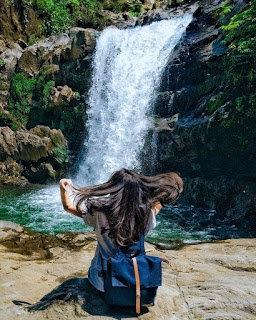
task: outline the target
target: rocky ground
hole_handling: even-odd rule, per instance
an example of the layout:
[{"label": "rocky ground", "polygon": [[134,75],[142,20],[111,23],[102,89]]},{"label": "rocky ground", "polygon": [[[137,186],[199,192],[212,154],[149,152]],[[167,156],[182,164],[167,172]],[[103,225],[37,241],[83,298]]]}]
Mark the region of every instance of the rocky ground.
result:
[{"label": "rocky ground", "polygon": [[[96,246],[95,235],[91,233],[80,234],[70,233],[54,235],[45,235],[28,231],[21,226],[12,222],[1,221],[0,227],[1,285],[1,304],[0,315],[2,319],[78,319],[82,318],[93,319],[133,319],[137,318],[136,314],[130,309],[109,308],[98,294],[93,292],[89,286],[86,278],[88,269]],[[163,264],[163,285],[159,288],[155,306],[148,309],[146,307],[138,318],[143,319],[174,319],[178,320],[195,319],[216,319],[220,320],[237,319],[243,320],[256,319],[256,239],[234,239],[213,243],[207,243],[187,246],[179,250],[158,250],[150,244],[145,245],[149,255],[155,255],[172,259],[173,269]]]}]

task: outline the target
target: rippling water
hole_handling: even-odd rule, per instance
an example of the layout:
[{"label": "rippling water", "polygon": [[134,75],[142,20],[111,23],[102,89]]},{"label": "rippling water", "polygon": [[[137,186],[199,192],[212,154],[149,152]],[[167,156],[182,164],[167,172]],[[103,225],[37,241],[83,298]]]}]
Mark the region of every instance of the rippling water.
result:
[{"label": "rippling water", "polygon": [[[62,207],[59,191],[59,186],[55,185],[51,186],[43,186],[29,186],[24,188],[12,187],[14,188],[7,187],[0,189],[0,199],[1,203],[0,212],[0,219],[12,221],[24,225],[34,231],[56,234],[55,233],[72,231],[79,232],[91,231],[93,229],[86,226],[81,219],[70,214],[64,211]],[[231,222],[224,219],[220,219],[214,210],[205,210],[192,207],[178,206],[173,206],[168,208],[162,208],[157,217],[157,227],[148,234],[147,240],[156,244],[172,247],[174,242],[185,243],[192,243],[222,239],[231,238],[247,237],[246,230],[235,225]]]}]

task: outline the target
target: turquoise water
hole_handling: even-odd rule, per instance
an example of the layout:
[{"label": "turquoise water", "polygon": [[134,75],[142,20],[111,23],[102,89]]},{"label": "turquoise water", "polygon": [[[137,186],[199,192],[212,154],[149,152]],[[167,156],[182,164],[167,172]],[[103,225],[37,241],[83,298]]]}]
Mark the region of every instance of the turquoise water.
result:
[{"label": "turquoise water", "polygon": [[0,211],[0,219],[11,221],[24,225],[34,231],[40,231],[38,232],[57,234],[55,233],[70,231],[84,232],[92,229],[86,226],[81,219],[66,212],[62,207],[59,190],[59,186],[55,185],[51,186],[37,186],[33,185],[22,188],[15,187],[11,188],[0,188],[0,195],[1,206]]},{"label": "turquoise water", "polygon": [[[61,232],[81,232],[90,231],[93,229],[86,226],[81,219],[66,212],[62,207],[58,185],[47,186],[37,185],[22,187],[6,187],[0,189],[0,199],[1,203],[0,214],[0,219],[11,221],[24,225],[34,231],[55,234]],[[248,237],[249,236],[244,229],[232,224],[232,222],[221,219],[214,210],[207,210],[184,206],[172,206],[168,208],[163,208],[157,216],[157,227],[151,231],[147,238],[150,242],[171,247],[174,240],[186,243],[192,243],[230,238]]]}]

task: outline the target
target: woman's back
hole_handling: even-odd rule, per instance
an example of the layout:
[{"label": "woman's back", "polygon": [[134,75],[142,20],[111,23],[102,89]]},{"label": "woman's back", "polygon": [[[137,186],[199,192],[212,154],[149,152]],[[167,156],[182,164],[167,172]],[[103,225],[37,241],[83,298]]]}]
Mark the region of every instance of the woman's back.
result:
[{"label": "woman's back", "polygon": [[[115,235],[112,233],[108,223],[108,220],[104,213],[98,211],[94,211],[92,216],[85,208],[82,216],[84,221],[86,225],[93,227],[96,233],[97,237],[97,246],[94,257],[91,264],[88,274],[88,278],[90,282],[94,287],[100,291],[104,292],[104,283],[102,275],[102,271],[103,263],[106,263],[109,257],[113,257],[116,253],[118,246],[115,240]],[[150,214],[146,228],[144,234],[145,235],[152,229],[156,226],[156,217],[152,209]]]}]

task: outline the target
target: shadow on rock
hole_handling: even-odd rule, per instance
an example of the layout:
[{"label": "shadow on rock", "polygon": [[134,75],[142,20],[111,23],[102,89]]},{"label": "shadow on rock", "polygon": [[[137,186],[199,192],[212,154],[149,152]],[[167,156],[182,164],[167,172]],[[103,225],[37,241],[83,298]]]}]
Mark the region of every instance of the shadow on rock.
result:
[{"label": "shadow on rock", "polygon": [[[126,317],[136,316],[135,307],[113,307],[106,304],[104,298],[104,294],[95,289],[90,283],[87,278],[72,278],[65,281],[60,285],[49,293],[44,296],[41,300],[34,304],[30,304],[26,302],[22,301],[14,300],[12,302],[17,305],[23,305],[30,312],[42,311],[48,309],[52,305],[56,303],[62,302],[74,302],[79,305],[85,312],[91,315],[102,315],[112,317],[116,319],[120,319]],[[141,314],[149,312],[148,308],[142,306],[141,310]],[[63,309],[65,308],[62,303]]]}]

